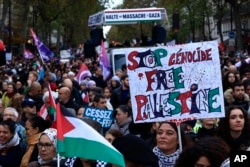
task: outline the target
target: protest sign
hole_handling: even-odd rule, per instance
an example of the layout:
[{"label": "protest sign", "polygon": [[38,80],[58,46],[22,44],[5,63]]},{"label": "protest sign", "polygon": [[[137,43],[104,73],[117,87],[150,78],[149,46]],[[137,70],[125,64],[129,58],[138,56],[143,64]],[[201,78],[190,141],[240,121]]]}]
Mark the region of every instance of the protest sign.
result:
[{"label": "protest sign", "polygon": [[204,118],[224,117],[224,102],[221,77],[220,62],[219,58],[218,45],[216,41],[211,41],[207,42],[193,43],[188,44],[168,46],[164,46],[145,48],[130,48],[126,50],[126,61],[129,78],[130,90],[134,122],[137,123],[146,122],[165,121],[167,120],[176,122],[181,121]]},{"label": "protest sign", "polygon": [[108,129],[110,128],[112,124],[114,119],[113,114],[113,110],[108,110],[96,108],[88,107],[86,107],[84,111],[83,117],[88,117],[94,120],[95,120],[101,124],[104,129]]}]

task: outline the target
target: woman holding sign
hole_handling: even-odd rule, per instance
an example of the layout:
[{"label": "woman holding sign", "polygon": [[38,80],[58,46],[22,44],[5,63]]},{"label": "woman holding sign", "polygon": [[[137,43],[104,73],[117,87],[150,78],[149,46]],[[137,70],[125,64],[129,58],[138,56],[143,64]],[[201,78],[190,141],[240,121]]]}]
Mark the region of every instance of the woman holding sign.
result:
[{"label": "woman holding sign", "polygon": [[[156,147],[153,148],[153,151],[158,158],[159,159],[158,163],[160,167],[164,167],[168,166],[169,167],[173,167],[181,152],[180,148],[179,150],[179,145],[182,144],[182,146],[185,147],[187,143],[187,141],[185,135],[183,131],[181,131],[181,136],[178,136],[178,133],[176,124],[172,122],[160,122],[159,127],[157,131],[156,138],[156,143],[157,143]],[[179,142],[179,137],[181,137],[181,139],[182,143],[180,143]]]}]

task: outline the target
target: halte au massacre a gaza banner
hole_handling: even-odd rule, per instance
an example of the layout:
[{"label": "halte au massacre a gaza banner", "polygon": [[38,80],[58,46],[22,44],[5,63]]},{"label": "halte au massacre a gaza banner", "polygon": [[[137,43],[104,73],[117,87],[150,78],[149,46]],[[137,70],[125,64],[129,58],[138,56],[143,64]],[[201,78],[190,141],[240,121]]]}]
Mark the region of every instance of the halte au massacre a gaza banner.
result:
[{"label": "halte au massacre a gaza banner", "polygon": [[166,120],[178,122],[188,120],[204,118],[217,118],[225,116],[220,64],[218,48],[218,43],[215,41],[210,41],[208,42],[192,43],[180,45],[152,47],[146,48],[129,48],[126,52],[126,62],[128,71],[132,106],[133,116],[135,123],[147,122],[166,121]]}]

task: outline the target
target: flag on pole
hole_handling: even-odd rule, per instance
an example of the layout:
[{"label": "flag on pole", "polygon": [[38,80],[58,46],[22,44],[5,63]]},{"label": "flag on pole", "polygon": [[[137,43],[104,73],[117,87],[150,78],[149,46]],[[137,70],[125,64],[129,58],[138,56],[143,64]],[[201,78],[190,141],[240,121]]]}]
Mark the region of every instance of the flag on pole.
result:
[{"label": "flag on pole", "polygon": [[85,66],[87,65],[83,63],[81,66],[80,70],[79,71],[76,76],[77,79],[79,84],[80,84],[82,80],[83,80],[87,77],[91,77],[92,75],[87,66]]},{"label": "flag on pole", "polygon": [[26,49],[24,50],[24,54],[23,54],[25,59],[33,59],[34,57],[33,53]]},{"label": "flag on pole", "polygon": [[99,55],[100,64],[101,70],[102,68],[102,73],[105,80],[110,76],[111,72],[110,73],[111,67],[108,59],[108,55],[105,48],[103,40],[101,42],[101,51]]},{"label": "flag on pole", "polygon": [[49,49],[49,48],[42,43],[38,38],[32,28],[30,30],[33,38],[35,42],[35,44],[38,50],[40,56],[43,62],[45,60],[47,61],[51,59],[49,58],[51,58],[53,54]]},{"label": "flag on pole", "polygon": [[44,69],[41,65],[38,60],[34,62],[32,66],[34,69],[35,70],[36,70],[38,74],[38,78],[37,81],[41,80],[42,78],[43,80],[44,74]]},{"label": "flag on pole", "polygon": [[49,101],[49,107],[47,108],[45,104],[42,106],[40,110],[37,114],[43,118],[43,119],[52,121],[52,127],[56,127],[55,122],[56,105],[54,98],[54,97],[51,90],[50,85],[48,85],[48,89]]},{"label": "flag on pole", "polygon": [[89,96],[87,91],[86,93],[82,93],[82,95],[81,95],[84,103],[89,103]]},{"label": "flag on pole", "polygon": [[45,120],[50,119],[48,117],[48,113],[47,108],[45,104],[43,104],[43,105],[40,109],[40,111],[36,114],[41,117]]},{"label": "flag on pole", "polygon": [[89,160],[99,160],[118,165],[119,166],[125,167],[124,159],[122,154],[116,149],[101,135],[95,130],[87,124],[78,118],[74,116],[65,108],[58,103],[56,107],[57,114],[56,112],[57,130],[57,151],[61,156],[66,157],[78,157],[83,158]]}]

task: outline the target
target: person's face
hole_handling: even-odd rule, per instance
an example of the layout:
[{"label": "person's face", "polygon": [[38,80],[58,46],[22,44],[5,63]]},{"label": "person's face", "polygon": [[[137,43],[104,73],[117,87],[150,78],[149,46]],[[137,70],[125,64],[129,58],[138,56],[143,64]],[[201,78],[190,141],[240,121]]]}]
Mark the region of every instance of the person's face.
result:
[{"label": "person's face", "polygon": [[122,81],[124,86],[128,88],[129,86],[129,81],[127,77],[124,81]]},{"label": "person's face", "polygon": [[7,90],[8,86],[9,85],[5,82],[2,83],[2,88],[3,90]]},{"label": "person's face", "polygon": [[174,153],[176,151],[178,144],[178,137],[177,133],[171,125],[167,123],[164,123],[160,125],[158,130],[157,132],[156,139],[158,148],[164,152],[167,155]]},{"label": "person's face", "polygon": [[16,84],[16,89],[18,89],[22,87],[22,83],[19,81],[17,81]]},{"label": "person's face", "polygon": [[105,88],[104,90],[104,94],[105,98],[110,98],[111,97],[111,93],[109,89]]},{"label": "person's face", "polygon": [[41,136],[38,143],[38,148],[40,157],[45,161],[47,161],[51,160],[56,156],[56,152],[55,148],[53,144],[47,135],[46,136],[45,134]]},{"label": "person's face", "polygon": [[111,143],[115,140],[115,138],[112,134],[108,133],[105,134],[105,139]]},{"label": "person's face", "polygon": [[250,94],[250,85],[247,85],[245,91],[249,96]]},{"label": "person's face", "polygon": [[65,102],[68,100],[68,94],[64,89],[60,89],[58,93],[58,97],[60,101]]},{"label": "person's face", "polygon": [[79,108],[77,115],[78,118],[82,118],[83,117],[84,109],[82,106],[81,108]]},{"label": "person's face", "polygon": [[212,167],[210,162],[207,157],[203,156],[201,156],[196,162],[194,166],[195,167]]},{"label": "person's face", "polygon": [[63,80],[68,78],[67,74],[66,73],[62,75],[62,82]]},{"label": "person's face", "polygon": [[121,111],[121,109],[117,108],[116,110],[117,112],[115,117],[118,124],[120,124],[127,120],[128,118],[128,113],[126,112]]},{"label": "person's face", "polygon": [[27,106],[23,107],[23,112],[26,113],[28,114],[26,115],[35,115],[36,113],[36,106],[34,105],[32,106]]},{"label": "person's face", "polygon": [[113,80],[111,80],[111,85],[114,87],[118,86],[117,85],[117,81]]},{"label": "person's face", "polygon": [[244,95],[245,91],[244,90],[244,86],[235,86],[233,92],[232,93],[234,98],[241,101],[242,100],[244,100]]},{"label": "person's face", "polygon": [[33,82],[37,80],[37,79],[31,72],[28,76],[28,80],[29,80]]},{"label": "person's face", "polygon": [[229,119],[229,123],[230,131],[235,132],[239,132],[243,130],[245,121],[243,113],[240,109],[234,109],[230,112]]},{"label": "person's face", "polygon": [[32,126],[30,121],[28,119],[25,123],[26,136],[29,137],[30,137],[38,133],[39,133],[39,128],[38,127],[34,128]]},{"label": "person's face", "polygon": [[89,98],[92,103],[94,99],[94,92],[93,91],[89,91]]},{"label": "person's face", "polygon": [[4,144],[10,141],[14,134],[11,133],[8,126],[4,125],[0,125],[0,144]]},{"label": "person's face", "polygon": [[123,73],[120,71],[116,71],[115,74],[116,75],[120,78],[122,77]]},{"label": "person's face", "polygon": [[8,109],[6,111],[5,109],[3,116],[3,120],[11,119],[12,120],[15,122],[17,121],[17,116],[16,118],[12,110]]},{"label": "person's face", "polygon": [[247,72],[243,75],[247,78],[250,78],[250,72]]},{"label": "person's face", "polygon": [[86,88],[86,84],[81,84],[80,86],[81,90],[85,90]]},{"label": "person's face", "polygon": [[105,109],[107,108],[106,103],[106,99],[104,98],[99,98],[101,99],[97,102],[93,102],[95,103],[95,106],[96,108]]},{"label": "person's face", "polygon": [[234,83],[236,79],[236,78],[235,74],[231,73],[228,75],[228,82],[230,83]]},{"label": "person's face", "polygon": [[214,126],[215,125],[217,120],[215,119],[217,118],[205,118],[207,119],[202,119],[202,124],[205,125],[209,125],[212,126],[210,125]]},{"label": "person's face", "polygon": [[100,68],[98,68],[96,72],[97,77],[98,76],[102,75],[102,69]]},{"label": "person's face", "polygon": [[8,85],[7,90],[8,93],[13,93],[14,91],[13,85]]}]

